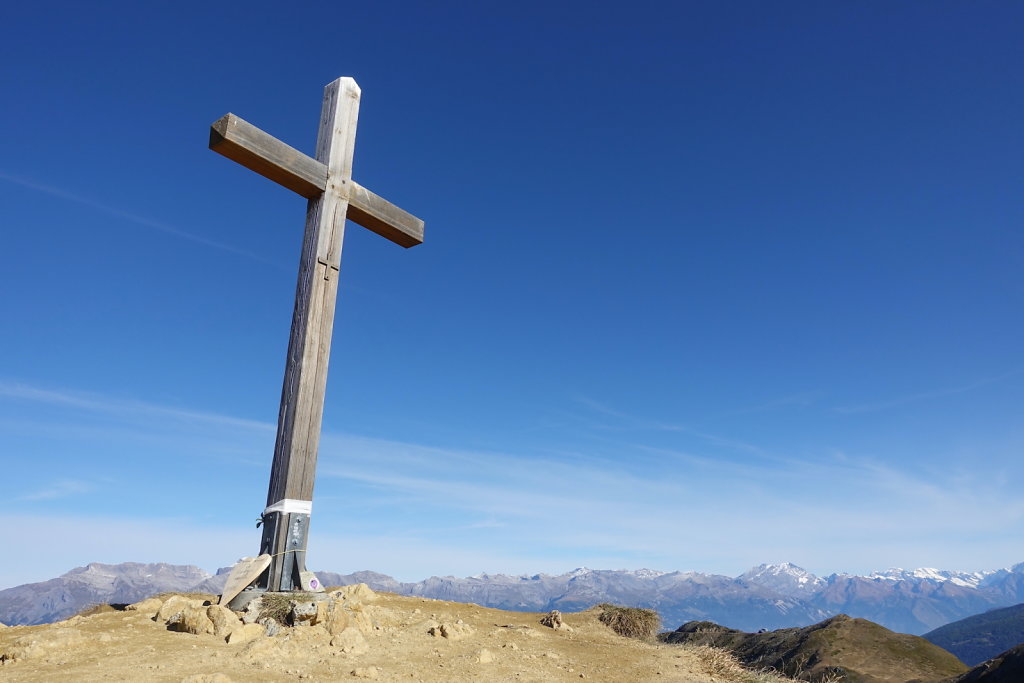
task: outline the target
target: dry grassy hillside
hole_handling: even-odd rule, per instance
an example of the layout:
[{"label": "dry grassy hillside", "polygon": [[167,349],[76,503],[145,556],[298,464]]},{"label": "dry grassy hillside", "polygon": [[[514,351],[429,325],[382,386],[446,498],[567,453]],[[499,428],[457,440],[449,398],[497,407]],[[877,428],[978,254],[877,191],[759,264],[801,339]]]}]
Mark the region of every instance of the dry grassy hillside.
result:
[{"label": "dry grassy hillside", "polygon": [[[0,628],[0,678],[6,681],[105,680],[226,683],[230,681],[357,680],[444,682],[457,681],[667,681],[691,683],[779,683],[785,679],[742,671],[726,654],[707,648],[663,645],[620,636],[599,620],[600,609],[563,615],[566,628],[551,628],[540,623],[544,615],[504,611],[465,604],[374,593],[362,585],[337,591],[339,608],[329,622],[283,629],[271,638],[263,634],[263,626],[238,622],[232,614],[202,605],[214,596],[164,596],[118,610],[104,606],[56,624]],[[180,627],[197,633],[169,630]]]}]

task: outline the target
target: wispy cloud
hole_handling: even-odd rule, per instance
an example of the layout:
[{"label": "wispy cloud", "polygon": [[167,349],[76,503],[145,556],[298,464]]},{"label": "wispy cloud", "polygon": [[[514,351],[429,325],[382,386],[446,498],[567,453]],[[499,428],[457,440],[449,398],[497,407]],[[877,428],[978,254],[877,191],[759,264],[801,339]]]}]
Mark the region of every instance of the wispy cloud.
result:
[{"label": "wispy cloud", "polygon": [[602,419],[594,419],[588,415],[581,420],[597,431],[626,431],[676,433],[691,435],[710,444],[758,456],[768,456],[765,450],[753,444],[737,439],[713,433],[682,423],[661,421],[635,415],[613,408],[604,403],[585,396],[575,396],[576,402],[588,408]]},{"label": "wispy cloud", "polygon": [[602,418],[612,418],[612,423],[607,420],[595,423],[607,429],[630,429],[673,432],[690,431],[689,427],[683,424],[655,420],[650,418],[637,416],[611,407],[607,404],[586,396],[579,395],[575,396],[576,402],[584,406]]},{"label": "wispy cloud", "polygon": [[1018,368],[1001,374],[987,377],[959,386],[942,388],[918,393],[905,395],[879,401],[836,407],[835,411],[842,414],[853,414],[878,411],[901,406],[922,401],[926,401],[968,392],[1009,379],[1024,372],[1024,368]]},{"label": "wispy cloud", "polygon": [[126,211],[56,187],[19,177],[0,170],[0,179],[39,192],[81,205],[135,224],[208,247],[242,256],[279,268],[285,268],[282,264],[241,248],[204,237],[156,220]]},{"label": "wispy cloud", "polygon": [[786,408],[797,407],[806,407],[813,404],[821,395],[817,392],[803,392],[767,400],[758,404],[716,414],[713,418],[728,417],[774,411]]},{"label": "wispy cloud", "polygon": [[[792,457],[730,458],[719,454],[715,443],[690,440],[677,448],[665,447],[665,437],[682,431],[646,433],[638,429],[597,457],[518,447],[488,451],[388,440],[328,431],[321,437],[313,542],[324,568],[341,571],[369,568],[419,579],[428,574],[563,570],[578,566],[643,566],[737,573],[762,560],[788,560],[838,571],[902,564],[960,565],[951,558],[958,552],[993,558],[1007,550],[1024,530],[1024,508],[1011,477],[1000,483],[978,476],[930,471],[828,449],[812,460]],[[157,453],[171,461],[153,472],[136,466],[123,484],[128,492],[142,492],[120,521],[108,520],[105,528],[122,529],[126,543],[140,543],[136,555],[113,543],[69,545],[82,555],[66,565],[100,559],[161,559],[181,562],[196,555],[185,543],[189,529],[204,529],[210,559],[199,563],[227,564],[238,555],[252,553],[257,540],[248,508],[262,506],[263,472],[207,456],[217,448],[236,448],[238,442],[272,444],[273,424],[94,394],[0,382],[0,399],[38,403],[55,426],[65,419],[88,424],[98,412],[110,417],[102,425],[132,433],[159,429]],[[188,519],[152,523],[178,540],[161,550],[159,542],[141,542],[145,520],[185,493],[202,502]],[[120,434],[102,441],[89,470],[118,473],[125,454],[138,453],[137,443],[122,444]],[[75,495],[87,477],[68,477],[66,481],[33,480],[27,496],[40,501]],[[228,537],[251,539],[229,558],[207,536],[206,525],[217,520],[239,520],[240,528],[225,527]],[[217,496],[207,496],[195,477],[220,483]],[[643,419],[619,413],[628,422],[643,424]],[[176,463],[187,452],[189,469]],[[201,431],[205,442],[197,448],[196,431]],[[877,548],[886,548],[896,554],[882,557]],[[167,480],[180,469],[181,480]]]},{"label": "wispy cloud", "polygon": [[92,393],[41,388],[27,384],[4,380],[0,380],[0,396],[25,401],[78,408],[89,411],[120,415],[124,417],[142,415],[189,422],[198,422],[254,430],[263,432],[275,429],[275,425],[264,422],[233,417],[211,412],[204,412],[178,409],[142,401],[121,399]]},{"label": "wispy cloud", "polygon": [[19,496],[14,500],[23,501],[41,501],[54,500],[88,492],[94,489],[93,484],[84,481],[66,479],[56,481],[45,487],[29,493]]},{"label": "wispy cloud", "polygon": [[471,529],[496,529],[505,527],[507,524],[492,518],[478,521],[465,525],[460,528]]},{"label": "wispy cloud", "polygon": [[768,550],[779,543],[794,547],[814,541],[823,555],[851,542],[870,556],[872,544],[896,535],[917,534],[937,539],[944,534],[953,536],[1017,528],[1024,519],[1024,507],[1008,489],[982,493],[954,477],[936,477],[931,473],[905,472],[865,458],[826,458],[813,462],[793,459],[782,464],[744,464],[688,454],[683,462],[663,462],[661,468],[578,466],[505,454],[440,451],[414,445],[337,436],[324,445],[322,475],[371,486],[390,495],[402,494],[427,520],[439,509],[461,510],[463,515],[498,520],[502,525],[493,535],[511,542],[534,535],[536,543],[558,543],[566,555],[597,551],[606,555],[629,552],[652,558],[674,544],[711,554],[724,537],[734,546]]}]

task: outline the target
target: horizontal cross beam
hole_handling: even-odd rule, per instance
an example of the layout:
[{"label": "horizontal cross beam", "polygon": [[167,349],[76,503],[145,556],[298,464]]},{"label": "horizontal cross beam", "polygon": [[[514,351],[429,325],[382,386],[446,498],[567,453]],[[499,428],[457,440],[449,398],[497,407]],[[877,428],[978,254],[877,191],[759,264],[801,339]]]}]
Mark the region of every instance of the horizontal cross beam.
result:
[{"label": "horizontal cross beam", "polygon": [[[326,190],[328,179],[328,169],[326,165],[304,154],[233,114],[228,113],[211,125],[209,148],[214,151],[307,198],[315,198]],[[347,218],[406,248],[421,244],[424,236],[424,222],[353,181],[349,181],[349,205]]]}]

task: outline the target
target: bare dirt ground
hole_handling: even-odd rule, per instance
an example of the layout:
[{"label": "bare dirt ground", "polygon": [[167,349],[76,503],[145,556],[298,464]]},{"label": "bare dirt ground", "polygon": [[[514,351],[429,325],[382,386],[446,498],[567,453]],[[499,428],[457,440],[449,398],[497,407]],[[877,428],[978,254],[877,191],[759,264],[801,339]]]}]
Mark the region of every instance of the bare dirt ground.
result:
[{"label": "bare dirt ground", "polygon": [[202,597],[215,602],[214,596],[188,596],[170,604],[167,596],[138,603],[134,609],[97,608],[63,622],[38,626],[0,627],[0,679],[13,683],[25,681],[167,681],[177,683],[227,683],[231,681],[358,680],[442,682],[459,681],[533,681],[537,682],[600,681],[665,681],[693,683],[757,680],[718,667],[700,650],[640,641],[619,636],[597,620],[597,610],[562,615],[569,629],[554,629],[541,625],[542,614],[509,612],[472,605],[372,592],[367,589],[348,594],[343,622],[286,628],[272,638],[263,634],[263,626],[218,622],[209,634],[169,631],[167,620],[172,605],[189,603],[194,614],[205,619]]}]

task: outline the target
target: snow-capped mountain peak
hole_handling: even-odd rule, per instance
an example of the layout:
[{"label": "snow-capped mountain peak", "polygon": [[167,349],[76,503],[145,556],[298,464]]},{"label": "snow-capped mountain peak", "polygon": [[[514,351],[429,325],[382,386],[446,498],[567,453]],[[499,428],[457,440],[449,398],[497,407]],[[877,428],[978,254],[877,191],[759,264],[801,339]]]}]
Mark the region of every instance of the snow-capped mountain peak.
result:
[{"label": "snow-capped mountain peak", "polygon": [[763,564],[753,568],[736,578],[740,580],[770,588],[785,595],[798,595],[813,591],[825,584],[824,580],[794,564],[788,562],[779,564]]},{"label": "snow-capped mountain peak", "polygon": [[908,570],[900,568],[891,568],[883,571],[870,574],[865,578],[889,581],[928,581],[936,583],[943,583],[947,582],[964,587],[977,588],[981,583],[991,572],[969,572],[942,570],[927,567]]},{"label": "snow-capped mountain peak", "polygon": [[637,578],[644,579],[654,579],[669,573],[667,572],[644,568],[640,569],[627,571],[627,573]]}]

